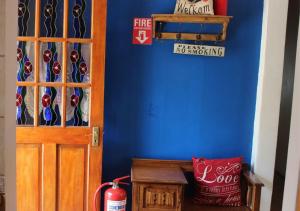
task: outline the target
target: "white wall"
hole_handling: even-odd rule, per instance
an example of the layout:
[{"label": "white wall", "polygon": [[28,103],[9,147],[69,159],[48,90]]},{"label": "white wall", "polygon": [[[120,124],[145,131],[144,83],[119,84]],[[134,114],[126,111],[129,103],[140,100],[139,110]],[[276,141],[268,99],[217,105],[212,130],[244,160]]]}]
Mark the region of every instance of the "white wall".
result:
[{"label": "white wall", "polygon": [[5,14],[5,1],[1,0],[0,1],[0,50],[0,175],[4,175],[4,99],[4,79],[5,75],[4,68],[4,42]]},{"label": "white wall", "polygon": [[300,31],[299,29],[298,38],[298,43],[296,63],[295,80],[294,90],[293,103],[293,107],[291,123],[290,139],[289,146],[287,166],[287,170],[286,177],[284,194],[283,209],[289,211],[294,211],[296,208],[297,193],[300,168],[300,155],[299,151],[300,147],[300,132],[299,128],[300,122]]},{"label": "white wall", "polygon": [[264,182],[265,186],[262,191],[261,206],[261,211],[270,211],[275,161],[276,148],[278,128],[282,81],[284,58],[284,53],[287,15],[288,5],[288,0],[264,0],[264,12],[261,50],[260,67],[258,85],[256,110],[253,143],[252,164],[255,172],[261,179]]}]

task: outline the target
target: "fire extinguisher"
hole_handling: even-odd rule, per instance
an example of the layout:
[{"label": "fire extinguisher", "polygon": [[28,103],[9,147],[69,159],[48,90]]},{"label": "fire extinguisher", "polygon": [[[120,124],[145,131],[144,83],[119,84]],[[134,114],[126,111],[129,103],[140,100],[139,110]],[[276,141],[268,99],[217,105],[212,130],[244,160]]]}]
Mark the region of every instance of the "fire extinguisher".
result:
[{"label": "fire extinguisher", "polygon": [[125,211],[126,209],[126,205],[127,195],[125,190],[119,187],[119,184],[129,185],[129,183],[120,182],[123,180],[130,178],[130,176],[126,176],[124,177],[118,178],[114,180],[112,181],[114,182],[108,182],[104,183],[98,187],[94,195],[94,210],[92,211],[97,211],[97,196],[101,189],[106,186],[112,186],[112,187],[106,190],[104,194],[105,197],[104,202],[104,211]]}]

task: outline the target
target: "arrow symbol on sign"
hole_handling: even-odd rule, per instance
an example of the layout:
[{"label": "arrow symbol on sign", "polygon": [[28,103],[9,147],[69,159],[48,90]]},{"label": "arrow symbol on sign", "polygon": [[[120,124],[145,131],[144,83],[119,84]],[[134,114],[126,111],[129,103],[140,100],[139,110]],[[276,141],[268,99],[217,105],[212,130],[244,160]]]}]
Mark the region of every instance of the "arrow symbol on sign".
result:
[{"label": "arrow symbol on sign", "polygon": [[135,38],[142,44],[150,38],[146,36],[146,31],[141,30],[142,31],[139,31],[138,35],[139,33],[138,37]]}]

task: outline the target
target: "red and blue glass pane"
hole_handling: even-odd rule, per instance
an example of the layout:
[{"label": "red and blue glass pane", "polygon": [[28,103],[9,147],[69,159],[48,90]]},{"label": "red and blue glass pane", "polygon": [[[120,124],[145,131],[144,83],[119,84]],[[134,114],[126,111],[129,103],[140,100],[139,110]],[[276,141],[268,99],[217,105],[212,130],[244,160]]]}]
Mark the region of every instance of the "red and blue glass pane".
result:
[{"label": "red and blue glass pane", "polygon": [[68,23],[69,21],[68,30],[68,37],[75,38],[90,38],[91,36],[91,0],[69,0],[69,12]]},{"label": "red and blue glass pane", "polygon": [[41,4],[40,35],[42,37],[62,37],[63,35],[63,17],[64,9],[63,0],[41,0]]},{"label": "red and blue glass pane", "polygon": [[40,81],[45,82],[61,82],[62,80],[62,56],[63,52],[62,47],[62,43],[56,43],[51,42],[47,43],[41,43],[40,48]]},{"label": "red and blue glass pane", "polygon": [[34,36],[35,30],[35,0],[18,0],[18,36]]},{"label": "red and blue glass pane", "polygon": [[77,87],[73,88],[67,88],[67,97],[66,118],[66,126],[88,126],[89,122],[89,105],[90,93],[89,89],[85,89],[80,87]]},{"label": "red and blue glass pane", "polygon": [[62,99],[61,88],[53,87],[40,87],[39,108],[39,125],[44,126],[60,126],[61,124],[61,109]]},{"label": "red and blue glass pane", "polygon": [[16,91],[16,124],[19,125],[28,126],[32,126],[34,123],[34,89],[33,87],[19,86]]},{"label": "red and blue glass pane", "polygon": [[90,78],[90,44],[73,43],[69,43],[71,44],[68,44],[68,57],[67,82],[82,83],[84,83],[89,82]]},{"label": "red and blue glass pane", "polygon": [[30,81],[34,81],[34,44],[33,42],[29,42],[19,41],[21,42],[17,42],[17,81],[21,82]]}]

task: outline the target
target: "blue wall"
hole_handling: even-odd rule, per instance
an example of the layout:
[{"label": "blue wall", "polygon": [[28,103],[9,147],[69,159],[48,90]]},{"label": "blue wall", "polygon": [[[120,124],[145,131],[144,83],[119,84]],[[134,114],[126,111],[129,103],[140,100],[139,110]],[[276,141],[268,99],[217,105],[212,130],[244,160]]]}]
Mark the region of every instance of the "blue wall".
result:
[{"label": "blue wall", "polygon": [[173,41],[154,41],[153,46],[136,46],[131,44],[133,17],[148,17],[153,13],[172,13],[175,0],[108,0],[108,6],[106,83],[105,92],[105,124],[104,147],[104,181],[130,173],[130,161],[132,157],[175,159],[189,159],[193,156],[202,156],[210,158],[217,158],[236,156],[243,156],[248,163],[251,158],[252,141],[258,71],[263,4],[263,0],[241,1],[234,0],[229,2],[229,15],[235,16],[229,27],[228,40],[224,44],[226,48],[226,58],[214,58],[178,55],[172,54]]}]

